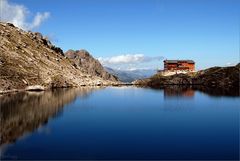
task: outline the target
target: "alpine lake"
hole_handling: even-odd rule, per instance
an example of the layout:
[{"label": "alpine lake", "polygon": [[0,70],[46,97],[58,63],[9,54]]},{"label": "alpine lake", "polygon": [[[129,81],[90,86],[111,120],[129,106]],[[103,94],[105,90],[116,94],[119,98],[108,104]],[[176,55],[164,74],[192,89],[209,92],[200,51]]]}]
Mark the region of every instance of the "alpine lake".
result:
[{"label": "alpine lake", "polygon": [[239,160],[239,126],[240,104],[239,89],[223,90],[216,88],[211,89],[177,86],[171,86],[157,89],[147,88],[142,88],[131,86],[121,86],[123,87],[69,88],[57,89],[40,92],[23,92],[0,95],[1,125],[1,160],[14,160],[18,159],[23,160],[60,160],[70,159],[85,160]]}]

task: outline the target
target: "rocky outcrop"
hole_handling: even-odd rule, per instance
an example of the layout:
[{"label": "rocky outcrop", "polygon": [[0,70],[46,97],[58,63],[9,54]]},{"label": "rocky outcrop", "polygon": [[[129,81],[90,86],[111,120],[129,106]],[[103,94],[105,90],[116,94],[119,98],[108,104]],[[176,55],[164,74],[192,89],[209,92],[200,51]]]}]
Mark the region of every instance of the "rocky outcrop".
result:
[{"label": "rocky outcrop", "polygon": [[141,80],[136,80],[138,81],[133,82],[133,84],[143,86],[149,86],[154,87],[168,85],[202,85],[207,86],[228,87],[237,87],[239,88],[240,69],[240,65],[238,63],[238,65],[230,67],[215,67],[204,70],[199,71],[194,74],[177,74],[169,76],[163,76],[159,73],[150,78]]},{"label": "rocky outcrop", "polygon": [[183,74],[179,74],[168,76],[163,76],[159,74],[154,75],[153,77],[146,79],[134,81],[134,84],[142,85],[147,86],[152,86],[154,87],[164,85],[185,85],[192,84],[192,80],[190,76]]},{"label": "rocky outcrop", "polygon": [[80,70],[78,68],[71,60],[64,56],[63,52],[60,48],[53,45],[51,43],[48,39],[43,37],[40,33],[26,32],[18,28],[13,25],[8,23],[4,23],[0,22],[0,93],[4,91],[10,91],[14,90],[25,89],[29,86],[39,85],[45,88],[60,87],[82,86],[107,85],[116,84],[116,79],[114,79],[109,76],[109,81],[107,73],[104,79],[98,75],[94,75],[89,72],[87,73]]},{"label": "rocky outcrop", "polygon": [[191,76],[184,74],[177,74],[169,76],[164,76],[160,74],[157,74],[151,77],[146,79],[138,80],[134,81],[133,84],[143,86],[157,87],[161,86],[170,85],[189,85],[193,84],[193,80]]},{"label": "rocky outcrop", "polygon": [[202,84],[208,86],[216,86],[223,87],[230,86],[234,86],[238,87],[240,84],[239,85],[240,73],[240,65],[238,64],[239,65],[228,67],[215,67],[200,71],[193,77],[193,83],[196,84]]},{"label": "rocky outcrop", "polygon": [[92,57],[88,51],[84,50],[75,50],[77,51],[72,50],[68,50],[65,54],[71,61],[73,61],[75,66],[83,72],[88,73],[86,74],[97,76],[102,78],[105,80],[118,81],[117,77],[113,75],[108,73],[100,63],[100,62]]}]

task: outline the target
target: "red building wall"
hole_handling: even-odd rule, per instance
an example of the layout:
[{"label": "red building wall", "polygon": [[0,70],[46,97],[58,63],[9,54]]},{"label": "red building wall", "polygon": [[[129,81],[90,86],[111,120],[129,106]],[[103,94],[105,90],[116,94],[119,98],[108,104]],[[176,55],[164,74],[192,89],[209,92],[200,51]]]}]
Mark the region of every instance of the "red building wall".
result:
[{"label": "red building wall", "polygon": [[186,61],[179,61],[176,63],[169,63],[164,61],[164,70],[189,70],[194,71],[195,69],[195,63],[189,63]]}]

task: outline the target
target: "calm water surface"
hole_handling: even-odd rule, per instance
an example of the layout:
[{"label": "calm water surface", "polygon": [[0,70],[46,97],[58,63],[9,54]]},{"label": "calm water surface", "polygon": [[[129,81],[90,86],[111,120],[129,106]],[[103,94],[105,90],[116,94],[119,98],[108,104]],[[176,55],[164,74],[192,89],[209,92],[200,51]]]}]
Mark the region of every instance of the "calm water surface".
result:
[{"label": "calm water surface", "polygon": [[38,93],[32,92],[27,92],[0,96],[1,122],[1,159],[92,159],[112,159],[116,160],[123,159],[180,159],[184,160],[189,159],[197,160],[202,159],[228,160],[232,159],[239,160],[239,130],[240,98],[237,93],[227,92],[217,92],[205,93],[201,90],[195,90],[188,88],[179,88],[179,87],[160,89],[148,89],[132,87],[109,87],[100,89],[96,88],[64,89],[42,92]]}]

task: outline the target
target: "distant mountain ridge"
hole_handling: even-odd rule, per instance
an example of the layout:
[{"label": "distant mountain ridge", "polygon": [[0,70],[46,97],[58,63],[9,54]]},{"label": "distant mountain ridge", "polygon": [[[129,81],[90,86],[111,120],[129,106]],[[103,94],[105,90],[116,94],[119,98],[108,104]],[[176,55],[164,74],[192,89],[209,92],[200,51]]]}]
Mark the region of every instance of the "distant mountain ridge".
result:
[{"label": "distant mountain ridge", "polygon": [[129,83],[139,79],[142,79],[147,78],[155,74],[156,74],[157,71],[153,69],[141,69],[127,70],[123,70],[115,69],[108,67],[104,66],[106,67],[104,67],[106,71],[107,71],[113,75],[117,76],[120,81],[125,82],[129,82]]}]

